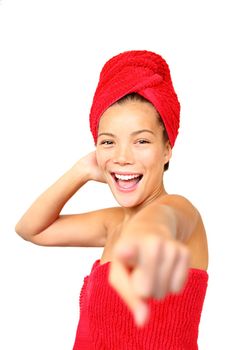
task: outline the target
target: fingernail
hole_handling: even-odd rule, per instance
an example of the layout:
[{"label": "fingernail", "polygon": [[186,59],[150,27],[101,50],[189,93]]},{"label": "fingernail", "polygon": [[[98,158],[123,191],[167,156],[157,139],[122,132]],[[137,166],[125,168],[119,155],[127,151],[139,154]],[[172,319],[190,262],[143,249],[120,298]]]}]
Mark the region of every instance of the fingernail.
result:
[{"label": "fingernail", "polygon": [[141,305],[137,307],[134,313],[135,321],[138,326],[141,327],[144,325],[147,319],[148,315],[148,307],[145,305]]}]

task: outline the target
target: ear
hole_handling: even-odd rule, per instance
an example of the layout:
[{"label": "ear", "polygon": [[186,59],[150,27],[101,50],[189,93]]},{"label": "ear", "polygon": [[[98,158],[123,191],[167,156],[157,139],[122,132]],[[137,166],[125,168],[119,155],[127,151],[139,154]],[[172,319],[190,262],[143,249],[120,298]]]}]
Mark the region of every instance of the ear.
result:
[{"label": "ear", "polygon": [[168,163],[170,160],[172,156],[172,149],[169,141],[167,141],[164,148],[164,164]]}]

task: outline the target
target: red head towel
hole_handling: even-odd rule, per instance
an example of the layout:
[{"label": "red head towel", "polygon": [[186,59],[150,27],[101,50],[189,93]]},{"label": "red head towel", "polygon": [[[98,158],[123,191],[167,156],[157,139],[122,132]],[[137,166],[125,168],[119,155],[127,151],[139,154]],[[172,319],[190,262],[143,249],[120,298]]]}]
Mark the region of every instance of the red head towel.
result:
[{"label": "red head towel", "polygon": [[121,53],[113,57],[105,63],[102,69],[96,91],[95,92],[90,113],[90,127],[96,144],[97,138],[99,121],[105,110],[118,100],[126,95],[134,92],[139,94],[151,102],[159,113],[163,121],[172,147],[173,147],[178,133],[180,117],[180,105],[172,83],[169,67],[165,60],[159,55],[153,52],[142,50],[134,50]]}]

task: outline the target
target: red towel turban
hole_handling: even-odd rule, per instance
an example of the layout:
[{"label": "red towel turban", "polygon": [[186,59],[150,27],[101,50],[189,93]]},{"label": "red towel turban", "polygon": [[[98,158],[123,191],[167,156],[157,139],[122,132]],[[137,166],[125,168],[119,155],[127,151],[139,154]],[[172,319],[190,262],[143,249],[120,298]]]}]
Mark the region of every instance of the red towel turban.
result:
[{"label": "red towel turban", "polygon": [[151,102],[159,113],[163,121],[172,147],[173,147],[178,133],[180,116],[180,105],[172,83],[169,67],[165,60],[159,55],[153,52],[142,50],[134,50],[121,53],[113,57],[107,61],[102,69],[96,91],[95,92],[90,113],[90,128],[96,144],[97,138],[99,121],[105,110],[118,100],[126,95],[134,92],[139,94]]}]

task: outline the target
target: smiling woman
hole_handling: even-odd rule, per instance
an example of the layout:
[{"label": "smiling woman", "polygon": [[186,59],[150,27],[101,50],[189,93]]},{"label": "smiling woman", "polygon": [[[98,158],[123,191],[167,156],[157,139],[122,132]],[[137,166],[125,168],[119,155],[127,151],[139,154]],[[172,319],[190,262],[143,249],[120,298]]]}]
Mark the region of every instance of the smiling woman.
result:
[{"label": "smiling woman", "polygon": [[[163,182],[164,165],[168,162],[171,156],[171,147],[169,141],[164,142],[162,125],[159,121],[159,116],[153,105],[146,100],[140,101],[135,94],[129,95],[124,99],[124,103],[116,103],[109,107],[103,114],[99,122],[96,154],[98,163],[114,196],[120,205],[124,207],[131,207],[137,205],[139,210],[141,203],[143,207],[159,196],[165,193]],[[128,195],[125,195],[126,191]]]},{"label": "smiling woman", "polygon": [[[90,112],[90,126],[97,149],[82,158],[35,201],[16,225],[16,232],[25,239],[39,245],[50,246],[81,246],[104,247],[102,258],[94,262],[90,275],[85,277],[80,296],[80,318],[73,350],[97,349],[140,350],[146,349],[181,350],[197,350],[198,329],[207,285],[208,250],[205,229],[199,212],[189,200],[180,195],[168,194],[165,189],[163,178],[164,172],[168,167],[179,128],[180,112],[180,105],[173,86],[168,65],[160,55],[152,52],[139,50],[123,52],[109,60],[102,69]],[[61,215],[61,210],[69,199],[90,180],[106,183],[120,206],[81,214],[69,215]]]}]

